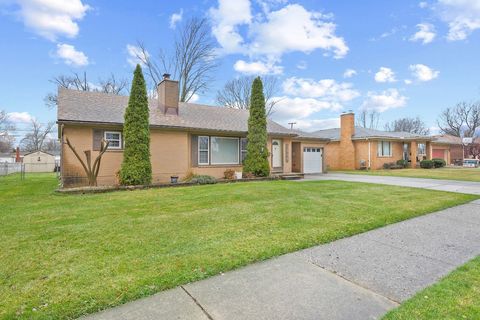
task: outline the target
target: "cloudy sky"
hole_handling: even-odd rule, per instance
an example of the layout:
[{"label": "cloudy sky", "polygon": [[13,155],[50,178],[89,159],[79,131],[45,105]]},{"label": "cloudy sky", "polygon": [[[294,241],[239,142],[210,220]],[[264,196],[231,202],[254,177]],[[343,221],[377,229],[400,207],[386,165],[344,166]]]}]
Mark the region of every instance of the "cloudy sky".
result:
[{"label": "cloudy sky", "polygon": [[206,17],[211,24],[211,36],[215,40],[221,65],[209,91],[197,97],[199,103],[214,104],[215,93],[227,80],[243,75],[273,75],[279,78],[280,88],[277,97],[282,99],[272,117],[283,124],[294,121],[298,128],[309,130],[337,126],[339,113],[346,110],[378,110],[381,114],[381,123],[405,116],[419,116],[433,129],[440,110],[463,100],[469,101],[480,99],[480,0],[434,0],[426,1],[402,0],[392,1],[376,0],[354,1],[350,0],[300,1],[275,0],[133,1],[68,0],[0,0],[0,110],[6,110],[21,129],[26,127],[23,123],[34,117],[45,123],[56,118],[56,111],[45,107],[43,100],[46,94],[55,90],[55,86],[49,81],[53,76],[73,72],[87,73],[91,81],[113,74],[130,79],[135,60],[132,56],[139,40],[144,43],[152,55],[169,48],[176,28],[191,16]]}]

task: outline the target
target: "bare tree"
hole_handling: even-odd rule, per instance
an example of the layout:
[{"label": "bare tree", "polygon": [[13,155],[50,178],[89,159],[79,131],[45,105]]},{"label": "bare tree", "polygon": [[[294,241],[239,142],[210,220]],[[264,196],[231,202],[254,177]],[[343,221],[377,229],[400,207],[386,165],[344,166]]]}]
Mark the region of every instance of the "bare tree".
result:
[{"label": "bare tree", "polygon": [[4,111],[0,109],[0,152],[9,152],[13,149],[15,141],[15,137],[11,133],[15,131],[15,126],[11,124],[8,118],[8,114]]},{"label": "bare tree", "polygon": [[183,102],[187,102],[196,94],[201,93],[208,89],[213,78],[212,74],[218,68],[218,63],[215,52],[215,43],[212,38],[207,19],[193,18],[190,19],[178,29],[175,36],[174,47],[171,56],[166,55],[164,51],[161,51],[157,59],[152,58],[143,43],[139,42],[138,45],[140,49],[136,56],[146,68],[146,72],[155,87],[162,80],[162,76],[165,72],[171,74],[173,78],[179,80],[179,100]]},{"label": "bare tree", "polygon": [[407,118],[401,118],[394,121],[390,123],[385,124],[385,130],[390,131],[407,132],[422,135],[430,135],[430,130],[426,125],[419,117],[413,118],[405,117]]},{"label": "bare tree", "polygon": [[44,125],[37,121],[34,118],[31,122],[31,128],[29,133],[27,133],[20,143],[23,149],[30,152],[34,151],[43,150],[44,144],[48,139],[48,135],[52,132],[55,124],[55,122],[50,122]]},{"label": "bare tree", "polygon": [[357,118],[357,122],[361,127],[371,129],[377,129],[379,124],[380,116],[379,112],[375,110],[369,110],[365,109],[360,111],[360,113]]},{"label": "bare tree", "polygon": [[477,131],[480,127],[480,102],[472,103],[462,102],[453,107],[443,110],[437,122],[439,127],[443,133],[459,137],[465,136],[466,137],[474,137],[479,136]]},{"label": "bare tree", "polygon": [[[88,81],[86,72],[80,74],[75,72],[70,75],[60,75],[53,78],[50,81],[58,87],[83,91],[88,91],[101,92],[119,95],[122,95],[127,93],[129,82],[125,79],[118,79],[112,74],[106,79],[98,78],[98,85],[95,85]],[[48,93],[44,99],[46,106],[52,108],[57,106],[57,93]]]},{"label": "bare tree", "polygon": [[[251,88],[254,78],[253,76],[245,76],[233,79],[227,82],[222,89],[217,92],[216,100],[218,104],[231,108],[242,109],[249,109],[251,92]],[[281,100],[274,98],[279,91],[277,78],[272,76],[267,76],[262,78],[262,80],[264,87],[265,103],[267,116],[271,115],[274,111],[274,106]]]}]

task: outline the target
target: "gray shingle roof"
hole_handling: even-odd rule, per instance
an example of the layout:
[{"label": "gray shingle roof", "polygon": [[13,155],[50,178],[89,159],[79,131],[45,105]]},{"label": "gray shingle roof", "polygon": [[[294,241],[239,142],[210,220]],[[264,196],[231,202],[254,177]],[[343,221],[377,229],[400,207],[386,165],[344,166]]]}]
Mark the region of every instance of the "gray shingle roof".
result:
[{"label": "gray shingle roof", "polygon": [[[433,139],[429,136],[414,134],[406,132],[392,132],[370,129],[365,128],[361,127],[355,127],[355,132],[351,139],[379,138],[392,139],[421,139],[430,140]],[[334,140],[340,140],[340,128],[335,128],[333,129],[329,129],[316,131],[312,134],[320,138],[324,138]]]},{"label": "gray shingle roof", "polygon": [[[156,99],[149,99],[150,119],[151,126],[170,128],[178,128],[196,130],[205,130],[246,133],[248,129],[248,118],[249,114],[247,110],[241,110],[222,107],[217,107],[188,103],[179,103],[179,115],[165,115],[163,111],[159,107]],[[58,96],[58,105],[57,118],[59,122],[71,121],[72,122],[82,122],[103,123],[122,124],[124,120],[124,112],[128,102],[128,96],[122,96],[109,94],[98,92],[86,92],[60,88]],[[268,134],[281,135],[289,135],[293,136],[297,135],[290,130],[273,121],[268,120],[267,127]]]},{"label": "gray shingle roof", "polygon": [[446,135],[441,135],[433,136],[434,140],[434,142],[445,144],[451,144],[458,145],[462,145],[462,138],[449,135],[444,134]]}]

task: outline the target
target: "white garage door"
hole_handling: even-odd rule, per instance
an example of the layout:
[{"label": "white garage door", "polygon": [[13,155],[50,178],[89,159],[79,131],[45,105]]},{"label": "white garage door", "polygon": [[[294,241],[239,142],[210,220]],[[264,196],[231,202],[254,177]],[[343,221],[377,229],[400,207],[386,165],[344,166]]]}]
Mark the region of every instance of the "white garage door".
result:
[{"label": "white garage door", "polygon": [[304,164],[303,172],[306,173],[322,173],[322,169],[323,167],[322,163],[323,153],[323,149],[321,148],[315,148],[305,147],[303,151],[303,166]]}]

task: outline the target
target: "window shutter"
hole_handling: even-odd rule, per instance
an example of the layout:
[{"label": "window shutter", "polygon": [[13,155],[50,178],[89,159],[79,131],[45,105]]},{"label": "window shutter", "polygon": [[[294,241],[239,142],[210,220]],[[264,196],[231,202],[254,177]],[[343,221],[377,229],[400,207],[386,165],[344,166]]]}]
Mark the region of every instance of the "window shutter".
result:
[{"label": "window shutter", "polygon": [[198,167],[198,136],[196,135],[192,135],[191,138],[191,166],[194,167]]},{"label": "window shutter", "polygon": [[93,138],[92,149],[95,151],[99,151],[101,148],[101,142],[103,138],[104,132],[104,130],[97,129],[93,129]]}]

